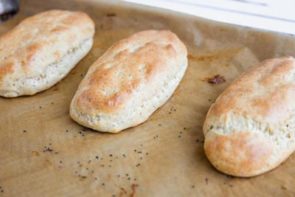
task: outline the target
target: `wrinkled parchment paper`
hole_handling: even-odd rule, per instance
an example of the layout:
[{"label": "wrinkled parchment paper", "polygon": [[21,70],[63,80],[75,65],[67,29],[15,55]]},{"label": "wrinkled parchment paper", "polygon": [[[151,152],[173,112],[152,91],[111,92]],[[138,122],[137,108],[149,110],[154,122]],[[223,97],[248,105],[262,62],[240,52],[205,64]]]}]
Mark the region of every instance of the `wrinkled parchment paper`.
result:
[{"label": "wrinkled parchment paper", "polygon": [[[95,43],[91,51],[70,73],[66,78],[52,88],[34,96],[11,99],[0,98],[0,196],[159,196],[295,196],[295,155],[291,156],[287,161],[273,171],[257,177],[245,179],[229,177],[216,171],[207,160],[203,151],[203,142],[202,125],[209,106],[231,81],[246,69],[261,60],[282,55],[295,55],[295,39],[291,36],[265,32],[222,24],[172,12],[113,1],[96,1],[22,0],[20,13],[16,17],[0,26],[1,35],[13,27],[24,18],[39,12],[54,8],[86,11],[96,23]],[[71,99],[88,68],[112,43],[133,33],[144,29],[169,29],[175,32],[185,43],[189,51],[189,66],[184,78],[171,99],[151,116],[147,122],[118,134],[103,134],[81,127],[70,119],[68,112]],[[207,79],[216,75],[224,77],[226,83],[216,84],[209,84]]]}]

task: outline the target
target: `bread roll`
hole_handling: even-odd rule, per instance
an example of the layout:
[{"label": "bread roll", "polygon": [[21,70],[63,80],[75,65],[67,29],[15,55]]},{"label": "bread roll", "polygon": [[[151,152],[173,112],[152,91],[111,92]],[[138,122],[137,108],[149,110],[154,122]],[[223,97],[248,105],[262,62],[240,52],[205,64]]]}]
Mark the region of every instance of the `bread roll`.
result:
[{"label": "bread roll", "polygon": [[254,176],[268,171],[276,167],[290,156],[295,150],[295,65],[294,58],[290,57],[286,57],[267,60],[243,74],[228,87],[217,99],[208,112],[203,129],[205,137],[205,142],[204,147],[206,155],[215,168],[227,174],[235,176],[246,177]]},{"label": "bread roll", "polygon": [[187,52],[186,48],[176,35],[169,31],[160,31],[150,30],[137,33],[129,37],[118,42],[108,49],[89,69],[85,77],[82,81],[71,103],[70,110],[71,117],[80,124],[98,131],[115,133],[120,131],[129,127],[135,126],[145,121],[153,112],[167,101],[177,87],[183,76],[187,67]]},{"label": "bread roll", "polygon": [[52,10],[35,15],[24,20],[14,28],[0,37],[0,95],[6,97],[15,97],[23,95],[32,95],[48,88],[52,86],[62,79],[88,52],[92,47],[94,31],[94,23],[85,13],[79,12],[64,11],[58,10]]}]

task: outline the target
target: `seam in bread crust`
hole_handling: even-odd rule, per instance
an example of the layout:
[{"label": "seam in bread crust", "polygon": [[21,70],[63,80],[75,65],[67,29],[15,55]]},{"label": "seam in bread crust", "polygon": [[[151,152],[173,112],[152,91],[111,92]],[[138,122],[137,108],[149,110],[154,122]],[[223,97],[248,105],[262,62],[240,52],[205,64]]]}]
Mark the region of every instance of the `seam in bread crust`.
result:
[{"label": "seam in bread crust", "polygon": [[214,127],[213,124],[206,126],[205,131],[206,136],[209,132],[213,132],[219,135],[229,135],[235,132],[241,132],[243,131],[263,133],[266,137],[273,141],[277,145],[281,147],[288,148],[295,145],[295,131],[294,133],[295,127],[295,113],[290,114],[289,118],[288,118],[283,122],[279,124],[271,124],[254,119],[250,117],[244,116],[234,113],[228,113],[225,115],[209,121],[210,122],[214,122]]},{"label": "seam in bread crust", "polygon": [[[233,113],[229,113],[224,116],[213,119],[207,121],[212,124],[208,125],[206,123],[206,128],[204,128],[205,134],[205,138],[212,133],[218,136],[230,136],[237,133],[241,133],[247,131],[248,133],[252,133],[257,136],[261,136],[265,142],[271,145],[272,149],[271,154],[268,155],[267,163],[265,163],[265,170],[260,169],[254,174],[258,173],[257,174],[268,170],[270,165],[271,166],[275,167],[277,162],[281,163],[287,157],[293,152],[295,151],[295,113],[290,115],[290,117],[280,124],[274,125],[260,121],[254,119],[250,117],[246,117],[238,114]],[[282,157],[278,155],[281,154],[286,155]],[[279,156],[282,159],[278,159]]]}]

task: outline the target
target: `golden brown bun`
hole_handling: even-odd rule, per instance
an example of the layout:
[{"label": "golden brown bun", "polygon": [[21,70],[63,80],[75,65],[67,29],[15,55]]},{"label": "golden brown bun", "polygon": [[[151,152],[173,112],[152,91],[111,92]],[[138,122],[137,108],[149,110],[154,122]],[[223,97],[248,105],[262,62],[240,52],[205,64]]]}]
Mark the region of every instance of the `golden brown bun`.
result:
[{"label": "golden brown bun", "polygon": [[187,51],[184,45],[175,34],[169,31],[159,31],[151,30],[137,33],[116,43],[101,57],[90,67],[87,74],[81,83],[72,101],[70,109],[70,114],[73,119],[82,125],[99,131],[110,132],[118,132],[126,128],[134,126],[144,122],[158,108],[165,103],[172,94],[181,80],[187,67]]},{"label": "golden brown bun", "polygon": [[57,10],[51,10],[35,15],[24,20],[14,28],[0,37],[0,96],[9,97],[15,97],[23,95],[32,95],[38,92],[46,89],[52,86],[59,81],[87,54],[91,47],[93,42],[94,28],[94,23],[85,13]]},{"label": "golden brown bun", "polygon": [[285,58],[277,58],[264,61],[241,76],[228,87],[217,99],[208,112],[203,128],[205,137],[205,153],[212,164],[219,170],[227,174],[244,177],[254,176],[268,171],[276,167],[290,156],[295,151],[295,60],[290,56]]}]

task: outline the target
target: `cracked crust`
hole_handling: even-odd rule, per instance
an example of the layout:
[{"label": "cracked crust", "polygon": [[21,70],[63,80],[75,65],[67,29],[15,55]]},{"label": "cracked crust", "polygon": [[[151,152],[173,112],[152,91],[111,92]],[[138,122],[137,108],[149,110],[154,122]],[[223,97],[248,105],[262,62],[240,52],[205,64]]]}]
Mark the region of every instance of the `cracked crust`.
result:
[{"label": "cracked crust", "polygon": [[72,118],[81,124],[99,131],[112,132],[118,132],[124,129],[141,123],[147,119],[155,110],[167,101],[174,91],[183,76],[187,66],[187,50],[183,43],[178,39],[176,35],[168,31],[160,31],[150,30],[137,33],[116,43],[101,57],[90,67],[88,72],[82,81],[71,103],[70,112]]},{"label": "cracked crust", "polygon": [[[24,95],[32,95],[38,92],[49,88],[63,78],[76,64],[80,60],[85,56],[92,46],[94,31],[94,23],[85,13],[57,10],[52,10],[37,14],[24,20],[10,31],[0,37],[0,96],[13,97]],[[47,67],[55,67],[55,69],[50,69]],[[49,71],[54,73],[48,73]]]},{"label": "cracked crust", "polygon": [[276,167],[282,162],[287,159],[289,155],[293,153],[295,149],[295,105],[294,101],[295,93],[295,59],[290,57],[266,60],[243,74],[236,80],[219,96],[214,104],[210,107],[203,127],[205,138],[205,143],[204,147],[206,155],[212,164],[219,170],[230,175],[246,177],[258,175],[268,171]]}]

